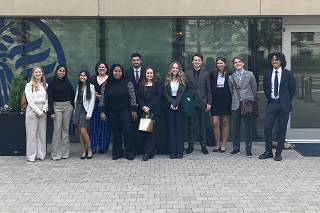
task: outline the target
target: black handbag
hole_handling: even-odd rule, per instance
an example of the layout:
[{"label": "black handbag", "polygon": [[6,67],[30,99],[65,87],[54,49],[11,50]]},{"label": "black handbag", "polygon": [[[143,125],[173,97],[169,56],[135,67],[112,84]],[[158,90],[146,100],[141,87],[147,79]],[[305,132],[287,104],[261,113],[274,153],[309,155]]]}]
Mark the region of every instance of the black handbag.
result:
[{"label": "black handbag", "polygon": [[259,117],[259,107],[258,102],[250,100],[246,100],[241,102],[241,115],[246,118],[250,119],[251,118],[255,119]]},{"label": "black handbag", "polygon": [[231,76],[232,80],[235,85],[236,90],[239,97],[240,102],[241,114],[244,117],[248,119],[252,119],[251,118],[255,119],[259,117],[259,105],[257,101],[249,100],[242,100],[240,95],[239,86],[236,82],[233,75]]}]

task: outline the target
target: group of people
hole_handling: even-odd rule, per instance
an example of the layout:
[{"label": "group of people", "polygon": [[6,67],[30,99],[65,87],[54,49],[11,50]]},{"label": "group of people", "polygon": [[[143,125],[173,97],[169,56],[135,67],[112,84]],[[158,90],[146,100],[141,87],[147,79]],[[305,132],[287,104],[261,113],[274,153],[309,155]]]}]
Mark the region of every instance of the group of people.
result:
[{"label": "group of people", "polygon": [[[69,158],[69,129],[71,118],[78,132],[82,151],[80,159],[91,159],[94,153],[106,153],[109,147],[111,131],[113,136],[112,159],[116,160],[124,157],[129,160],[134,160],[136,152],[136,143],[142,143],[143,162],[154,158],[161,108],[164,101],[168,141],[162,141],[169,144],[170,159],[180,159],[184,157],[185,126],[188,122],[188,146],[185,153],[190,155],[194,150],[194,143],[198,134],[202,154],[209,154],[206,144],[206,118],[210,110],[212,120],[214,137],[216,142],[213,152],[225,153],[227,140],[229,135],[229,120],[231,114],[233,125],[233,149],[230,153],[231,157],[240,153],[240,126],[243,119],[245,138],[246,157],[252,158],[252,148],[254,119],[242,116],[241,111],[242,100],[255,100],[257,96],[257,83],[253,72],[244,69],[244,59],[239,56],[233,58],[234,73],[229,70],[226,59],[222,57],[218,57],[212,72],[202,69],[203,57],[200,53],[193,54],[192,59],[193,69],[183,72],[181,64],[177,61],[172,62],[165,77],[163,82],[158,80],[152,67],[143,68],[141,57],[138,53],[133,53],[131,57],[132,67],[126,70],[119,64],[114,64],[109,68],[105,62],[97,62],[95,69],[95,75],[91,77],[87,70],[80,71],[78,84],[75,92],[67,76],[67,69],[65,65],[58,65],[52,80],[47,86],[42,67],[35,67],[32,71],[31,81],[26,85],[25,90],[28,106],[26,110],[27,155],[27,160],[33,162],[37,159],[43,160],[46,155],[46,113],[49,113],[54,125],[51,154],[53,160],[65,159]],[[295,92],[295,81],[292,73],[285,68],[286,64],[285,56],[281,53],[271,53],[268,58],[271,68],[265,72],[263,83],[264,92],[267,99],[267,106],[265,122],[265,131],[266,150],[258,159],[273,158],[272,147],[272,132],[276,119],[278,119],[278,143],[275,155],[275,160],[282,160],[281,154],[284,144],[289,114],[292,109],[292,102]],[[182,100],[187,91],[193,100],[195,111],[191,116],[187,117],[183,112]],[[138,130],[139,120],[146,115],[151,116],[154,121],[154,127],[152,132],[142,132]]]}]

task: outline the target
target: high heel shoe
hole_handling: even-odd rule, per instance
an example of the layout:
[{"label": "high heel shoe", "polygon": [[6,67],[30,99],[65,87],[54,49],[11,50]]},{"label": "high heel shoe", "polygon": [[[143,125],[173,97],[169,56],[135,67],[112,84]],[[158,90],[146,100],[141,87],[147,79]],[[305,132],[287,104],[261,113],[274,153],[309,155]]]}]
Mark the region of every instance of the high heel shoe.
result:
[{"label": "high heel shoe", "polygon": [[217,148],[219,149],[215,148],[214,147],[213,152],[218,152],[222,149],[221,148]]},{"label": "high heel shoe", "polygon": [[224,149],[220,149],[219,152],[221,153],[225,153],[226,151],[226,149],[222,150]]}]

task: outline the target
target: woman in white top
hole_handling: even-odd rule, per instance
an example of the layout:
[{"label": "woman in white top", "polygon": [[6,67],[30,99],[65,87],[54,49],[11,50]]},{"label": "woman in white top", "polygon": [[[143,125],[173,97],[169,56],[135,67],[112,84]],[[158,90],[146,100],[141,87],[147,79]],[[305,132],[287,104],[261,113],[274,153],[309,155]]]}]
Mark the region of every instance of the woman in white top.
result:
[{"label": "woman in white top", "polygon": [[47,118],[46,113],[48,110],[48,103],[47,86],[46,81],[43,70],[39,67],[35,67],[32,71],[32,76],[30,82],[26,84],[25,89],[26,98],[28,103],[26,110],[26,135],[27,139],[26,144],[27,144],[26,155],[28,161],[33,162],[37,159],[44,160],[46,153],[46,124]]},{"label": "woman in white top", "polygon": [[90,73],[86,70],[82,70],[79,74],[79,79],[76,91],[75,100],[74,99],[75,107],[73,121],[76,126],[77,126],[82,150],[82,154],[80,159],[84,159],[86,158],[91,160],[93,152],[92,154],[91,143],[90,138],[88,134],[88,130],[91,126],[91,121],[90,121],[94,107],[96,95],[95,97],[95,89],[94,85],[90,84]]}]

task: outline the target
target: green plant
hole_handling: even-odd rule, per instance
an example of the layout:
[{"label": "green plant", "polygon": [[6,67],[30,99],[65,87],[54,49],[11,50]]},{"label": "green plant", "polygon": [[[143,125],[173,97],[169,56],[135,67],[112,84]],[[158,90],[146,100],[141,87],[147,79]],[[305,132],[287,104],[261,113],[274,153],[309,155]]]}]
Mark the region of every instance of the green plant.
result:
[{"label": "green plant", "polygon": [[10,86],[9,98],[8,105],[11,109],[12,112],[21,112],[21,97],[25,88],[25,86],[27,82],[24,77],[25,76],[14,76],[12,79]]}]

